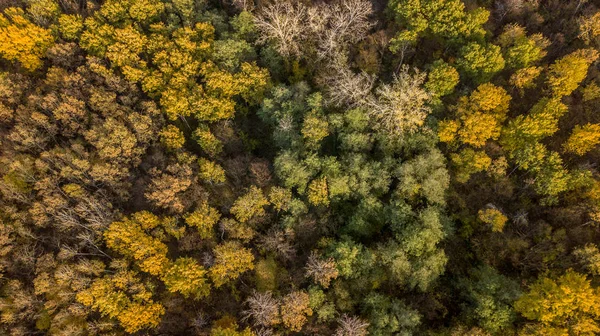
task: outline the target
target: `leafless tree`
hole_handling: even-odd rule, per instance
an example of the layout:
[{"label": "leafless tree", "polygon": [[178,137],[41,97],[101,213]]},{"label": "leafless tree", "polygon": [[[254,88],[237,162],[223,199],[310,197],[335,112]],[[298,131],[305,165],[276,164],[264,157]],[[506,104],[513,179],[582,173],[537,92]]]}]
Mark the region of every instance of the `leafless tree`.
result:
[{"label": "leafless tree", "polygon": [[357,74],[347,67],[343,66],[335,67],[332,72],[324,77],[321,81],[326,90],[327,98],[328,102],[336,106],[349,106],[351,107],[364,105],[368,101],[375,82],[375,77],[363,72]]},{"label": "leafless tree", "polygon": [[319,56],[323,58],[333,54],[340,49],[349,44],[358,42],[364,38],[376,22],[369,19],[373,12],[372,6],[370,1],[362,0],[343,0],[323,8],[319,12],[314,15],[318,16],[322,15],[328,19],[327,23],[319,33]]},{"label": "leafless tree", "polygon": [[312,251],[310,255],[307,262],[306,267],[306,276],[312,278],[316,282],[321,285],[325,288],[329,287],[331,280],[337,278],[338,274],[335,262],[332,257],[325,260],[321,259],[316,252]]},{"label": "leafless tree", "polygon": [[253,319],[255,326],[262,326],[267,327],[278,323],[280,318],[279,315],[279,301],[273,297],[271,292],[266,292],[262,293],[258,292],[254,292],[245,302],[249,308],[243,312],[245,319]]},{"label": "leafless tree", "polygon": [[293,235],[291,233],[287,233],[281,230],[272,230],[259,239],[259,244],[264,248],[269,251],[277,252],[281,257],[289,260],[293,258],[296,252],[292,244]]},{"label": "leafless tree", "polygon": [[411,75],[407,66],[403,66],[400,72],[391,84],[383,84],[378,87],[376,91],[376,95],[367,101],[367,105],[369,109],[371,116],[377,121],[380,128],[394,135],[400,135],[406,132],[413,133],[423,124],[431,109],[424,104],[430,99],[430,95],[422,86],[426,75],[415,70]]},{"label": "leafless tree", "polygon": [[256,16],[255,23],[261,34],[258,42],[270,42],[274,43],[279,53],[286,57],[295,56],[301,56],[300,50],[305,31],[305,23],[307,16],[307,11],[305,6],[300,3],[292,3],[288,1],[277,1],[261,10]]},{"label": "leafless tree", "polygon": [[260,42],[273,42],[280,53],[285,57],[310,54],[309,50],[314,49],[320,59],[333,59],[337,53],[344,52],[348,45],[362,40],[375,23],[369,19],[373,12],[371,2],[367,0],[340,0],[331,4],[319,4],[307,7],[299,3],[293,3],[289,1],[278,1],[271,5],[267,6],[256,15],[256,24],[261,34]]},{"label": "leafless tree", "polygon": [[249,11],[253,9],[255,4],[254,5],[254,0],[225,0],[234,7],[241,11]]},{"label": "leafless tree", "polygon": [[339,327],[336,329],[335,336],[364,336],[368,334],[367,328],[370,324],[365,321],[355,316],[344,315],[338,319]]}]

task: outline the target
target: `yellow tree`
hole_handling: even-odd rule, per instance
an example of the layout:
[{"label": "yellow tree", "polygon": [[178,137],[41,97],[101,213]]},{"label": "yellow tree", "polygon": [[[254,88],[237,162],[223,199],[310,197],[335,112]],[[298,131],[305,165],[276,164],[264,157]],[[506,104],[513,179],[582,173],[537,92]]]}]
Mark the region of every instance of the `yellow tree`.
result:
[{"label": "yellow tree", "polygon": [[10,61],[18,61],[26,70],[33,71],[40,67],[42,64],[41,58],[45,55],[47,49],[55,42],[50,30],[38,26],[34,24],[27,19],[23,10],[19,8],[11,7],[0,13],[0,55],[4,58]]},{"label": "yellow tree", "polygon": [[522,296],[515,304],[515,310],[534,323],[525,329],[525,334],[532,335],[558,335],[565,336],[574,335],[578,336],[589,335],[597,335],[600,331],[600,326],[597,321],[600,317],[600,290],[592,287],[590,281],[586,277],[569,269],[565,274],[555,280],[547,277],[543,277],[530,287],[529,292]]},{"label": "yellow tree", "polygon": [[231,213],[235,216],[237,220],[241,222],[245,222],[256,216],[262,216],[265,212],[263,207],[269,204],[268,201],[262,192],[262,190],[255,186],[252,186],[248,192],[244,195],[238,198],[234,203],[230,210]]},{"label": "yellow tree", "polygon": [[214,237],[213,229],[215,224],[220,220],[221,215],[218,210],[208,205],[207,201],[203,201],[194,212],[184,217],[187,225],[191,226],[196,227],[201,238],[205,239],[209,239]]},{"label": "yellow tree", "polygon": [[211,279],[215,287],[218,288],[227,283],[238,278],[243,273],[254,268],[254,256],[251,251],[241,246],[238,242],[233,241],[229,241],[214,247],[215,263],[209,270]]},{"label": "yellow tree", "polygon": [[207,297],[210,293],[210,287],[206,278],[206,270],[195,261],[195,259],[182,257],[177,259],[164,273],[161,278],[170,292],[178,292],[187,298],[191,296],[196,299]]},{"label": "yellow tree", "polygon": [[585,78],[587,74],[589,66],[598,58],[598,52],[593,49],[580,49],[569,54],[563,57],[550,66],[549,69],[547,81],[548,85],[554,96],[559,97],[570,95],[579,85]]},{"label": "yellow tree", "polygon": [[583,126],[576,126],[564,146],[565,151],[579,155],[583,155],[593,149],[596,145],[600,144],[600,124],[591,124],[589,123]]},{"label": "yellow tree", "polygon": [[111,223],[104,235],[105,240],[108,247],[120,253],[137,261],[141,270],[149,273],[153,275],[160,275],[169,264],[167,257],[168,247],[158,239],[149,235],[144,231],[153,229],[161,224],[161,220],[156,216],[148,212],[144,211],[133,214],[130,218],[125,217],[123,220]]},{"label": "yellow tree", "polygon": [[155,303],[151,298],[152,295],[150,291],[139,279],[134,272],[126,271],[120,271],[113,275],[108,275],[95,280],[89,287],[79,292],[76,296],[77,301],[82,304],[98,311],[104,316],[117,319],[126,332],[130,333],[134,333],[142,329],[157,327],[160,322],[161,317],[165,311],[164,307],[159,303]]},{"label": "yellow tree", "polygon": [[299,332],[307,320],[307,316],[311,316],[313,312],[309,306],[310,302],[310,298],[308,294],[302,291],[296,291],[291,293],[290,293],[283,298],[280,309],[282,322],[288,329],[294,332]]}]

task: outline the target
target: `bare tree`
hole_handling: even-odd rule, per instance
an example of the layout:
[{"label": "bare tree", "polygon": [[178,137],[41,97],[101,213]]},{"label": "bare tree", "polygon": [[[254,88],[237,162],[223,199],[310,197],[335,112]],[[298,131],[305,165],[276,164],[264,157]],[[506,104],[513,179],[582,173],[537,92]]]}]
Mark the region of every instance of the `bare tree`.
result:
[{"label": "bare tree", "polygon": [[331,280],[337,278],[338,272],[335,262],[333,258],[329,258],[325,260],[320,259],[317,253],[314,250],[309,257],[306,266],[306,276],[312,278],[317,283],[321,285],[325,288],[329,287]]},{"label": "bare tree", "polygon": [[255,4],[254,5],[254,0],[225,0],[234,7],[241,11],[249,11],[253,9]]},{"label": "bare tree", "polygon": [[273,297],[271,292],[263,292],[265,293],[255,292],[244,302],[248,305],[248,309],[244,311],[244,318],[247,319],[251,318],[256,326],[262,326],[267,327],[279,323],[280,318],[279,313],[279,301]]},{"label": "bare tree", "polygon": [[326,13],[324,16],[328,19],[327,25],[320,31],[319,42],[319,56],[325,58],[344,48],[347,44],[355,43],[365,38],[369,30],[374,26],[375,22],[368,19],[373,13],[372,5],[370,1],[364,0],[343,0],[324,8],[319,13],[315,13],[315,16],[324,15],[320,13]]},{"label": "bare tree", "polygon": [[307,11],[305,6],[300,3],[293,4],[287,1],[277,1],[261,10],[256,16],[255,23],[261,34],[258,42],[264,43],[269,42],[274,43],[279,53],[284,56],[301,56],[300,50],[301,44],[304,37],[305,29],[305,23],[307,16]]},{"label": "bare tree", "polygon": [[418,130],[423,124],[426,117],[430,112],[430,108],[424,104],[430,99],[430,95],[422,86],[425,79],[425,74],[416,71],[411,75],[407,66],[403,66],[400,72],[391,84],[386,84],[380,85],[376,91],[376,96],[368,100],[366,105],[368,106],[371,116],[378,122],[377,125],[382,129],[394,135],[400,135],[406,132],[412,133]]},{"label": "bare tree", "polygon": [[344,315],[338,319],[339,327],[336,329],[335,336],[364,336],[368,334],[367,330],[369,323],[357,317],[353,316]]},{"label": "bare tree", "polygon": [[285,57],[294,56],[299,57],[308,53],[312,49],[316,50],[318,59],[332,59],[337,54],[345,51],[348,45],[362,40],[375,23],[369,19],[373,12],[371,2],[367,0],[340,0],[332,4],[322,4],[306,7],[300,3],[293,3],[289,1],[278,1],[266,7],[257,14],[255,22],[261,34],[259,42],[273,42],[280,53]]},{"label": "bare tree", "polygon": [[375,77],[363,72],[356,74],[346,66],[335,66],[333,72],[327,75],[321,80],[322,84],[326,89],[327,98],[328,102],[336,106],[349,106],[351,107],[365,105],[370,98],[375,81]]}]

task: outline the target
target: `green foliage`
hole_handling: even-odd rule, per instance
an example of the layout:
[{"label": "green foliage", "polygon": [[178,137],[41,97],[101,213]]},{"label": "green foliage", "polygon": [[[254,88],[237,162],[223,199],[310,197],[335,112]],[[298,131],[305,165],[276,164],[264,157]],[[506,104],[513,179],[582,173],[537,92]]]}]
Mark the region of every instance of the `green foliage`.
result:
[{"label": "green foliage", "polygon": [[456,43],[468,39],[479,39],[483,37],[485,32],[482,26],[488,20],[489,12],[482,8],[471,11],[465,11],[465,6],[463,2],[459,0],[445,0],[441,1],[429,0],[392,0],[388,5],[394,16],[397,22],[405,26],[406,30],[402,31],[392,41],[392,51],[395,45],[408,42],[413,43],[417,42],[417,38],[421,36],[432,36],[441,38]]},{"label": "green foliage", "polygon": [[459,50],[459,57],[457,61],[457,66],[460,71],[477,83],[487,82],[493,78],[495,74],[504,69],[505,65],[505,61],[501,53],[500,47],[492,44],[481,44],[476,42],[472,42],[465,45]]},{"label": "green foliage", "polygon": [[431,66],[428,75],[428,79],[425,86],[434,96],[444,96],[452,93],[459,82],[459,74],[455,68],[442,60],[436,60]]},{"label": "green foliage", "polygon": [[500,274],[494,269],[488,266],[484,266],[475,269],[472,273],[470,279],[462,279],[461,286],[464,286],[467,300],[464,313],[468,319],[472,319],[476,321],[478,326],[492,333],[497,333],[511,327],[515,318],[515,314],[512,307],[513,302],[520,296],[520,293],[518,284]]},{"label": "green foliage", "polygon": [[421,317],[418,312],[406,305],[403,301],[377,293],[370,293],[364,300],[364,309],[371,323],[369,327],[369,334],[378,336],[381,335],[398,335],[407,336],[413,334],[416,327],[421,323]]}]

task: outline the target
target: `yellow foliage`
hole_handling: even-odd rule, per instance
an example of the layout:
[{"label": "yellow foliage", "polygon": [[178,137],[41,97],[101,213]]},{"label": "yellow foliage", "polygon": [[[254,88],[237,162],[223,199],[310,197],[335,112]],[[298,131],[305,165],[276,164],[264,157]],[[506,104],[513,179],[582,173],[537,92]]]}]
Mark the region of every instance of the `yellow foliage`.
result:
[{"label": "yellow foliage", "polygon": [[443,120],[438,123],[438,135],[441,142],[452,143],[456,139],[457,133],[460,127],[460,122],[455,120]]},{"label": "yellow foliage", "polygon": [[55,42],[50,30],[38,26],[32,23],[25,17],[25,14],[21,8],[10,7],[0,14],[0,55],[4,58],[10,61],[18,61],[26,70],[33,71],[40,67],[42,64],[41,58],[45,55],[47,49]]},{"label": "yellow foliage", "polygon": [[534,80],[541,74],[542,68],[533,66],[534,67],[529,67],[520,69],[516,71],[511,75],[510,80],[510,84],[522,90],[524,89],[531,88],[535,86]]},{"label": "yellow foliage", "polygon": [[316,206],[323,205],[329,205],[328,190],[327,181],[325,177],[313,180],[309,185],[308,190],[308,199],[310,203]]},{"label": "yellow foliage", "polygon": [[173,125],[169,125],[163,129],[160,133],[161,141],[165,146],[169,150],[177,150],[183,147],[185,142],[185,138],[183,133],[180,129]]},{"label": "yellow foliage", "polygon": [[284,297],[280,308],[281,310],[281,316],[283,324],[290,330],[294,332],[300,332],[307,320],[307,316],[311,316],[313,312],[311,308],[309,307],[310,299],[308,294],[302,291],[297,291],[289,294]]},{"label": "yellow foliage", "polygon": [[238,242],[232,241],[228,241],[214,248],[215,260],[215,264],[209,269],[211,279],[215,287],[218,288],[227,283],[238,278],[243,273],[254,268],[254,256],[251,251],[241,246]]},{"label": "yellow foliage", "polygon": [[[145,212],[134,214],[131,219],[125,218],[122,221],[112,222],[104,234],[105,241],[108,247],[124,255],[132,258],[138,262],[140,269],[153,275],[157,275],[162,273],[169,262],[166,256],[168,251],[167,246],[158,239],[149,235],[144,232],[145,228],[149,229],[156,225],[155,216]],[[150,222],[142,220],[144,218],[151,218]]]},{"label": "yellow foliage", "polygon": [[598,52],[593,49],[580,49],[569,54],[563,57],[550,66],[548,76],[547,82],[555,97],[560,97],[570,95],[578,86],[580,82],[584,80],[587,74],[589,66],[598,58]]},{"label": "yellow foliage", "polygon": [[475,147],[483,147],[488,139],[497,139],[500,134],[500,125],[498,125],[497,120],[493,115],[477,112],[472,114],[466,115],[461,118],[462,124],[463,125],[458,132],[460,140],[465,144]]},{"label": "yellow foliage", "polygon": [[225,171],[223,169],[220,165],[212,161],[202,158],[198,159],[199,167],[199,177],[203,180],[210,183],[222,183],[226,181]]},{"label": "yellow foliage", "polygon": [[589,123],[581,127],[582,126],[577,125],[574,129],[564,146],[565,151],[579,155],[583,155],[593,149],[596,145],[600,144],[600,124],[591,124]]},{"label": "yellow foliage", "polygon": [[253,185],[248,192],[244,195],[238,198],[234,203],[230,210],[231,213],[235,216],[237,220],[241,222],[245,222],[256,216],[260,216],[264,215],[265,211],[263,207],[269,204],[269,203],[263,194],[261,189]]},{"label": "yellow foliage", "polygon": [[492,226],[492,231],[497,232],[502,232],[505,224],[508,219],[502,212],[494,208],[490,208],[483,210],[479,210],[478,214],[478,218],[483,222]]},{"label": "yellow foliage", "polygon": [[170,292],[179,292],[185,297],[193,296],[194,298],[199,299],[208,296],[210,293],[210,287],[205,277],[206,273],[203,267],[199,265],[193,258],[178,258],[165,272],[161,278]]},{"label": "yellow foliage", "polygon": [[[157,327],[165,310],[161,304],[153,302],[150,291],[143,285],[133,272],[122,271],[112,276],[106,276],[96,280],[86,289],[76,295],[77,302],[97,310],[104,316],[116,318],[128,333],[134,333],[145,328],[152,328]],[[128,293],[132,293],[136,293],[129,298]]]},{"label": "yellow foliage", "polygon": [[194,212],[184,217],[186,222],[190,226],[197,227],[200,237],[204,239],[209,239],[214,237],[213,229],[215,224],[220,220],[221,214],[214,208],[209,206],[207,202],[203,201]]},{"label": "yellow foliage", "polygon": [[540,278],[537,282],[530,287],[530,291],[515,302],[515,310],[528,319],[537,322],[526,330],[525,334],[536,335],[597,335],[600,331],[600,326],[597,321],[600,317],[600,292],[597,288],[593,288],[584,275],[569,270],[556,280],[545,277]]}]

